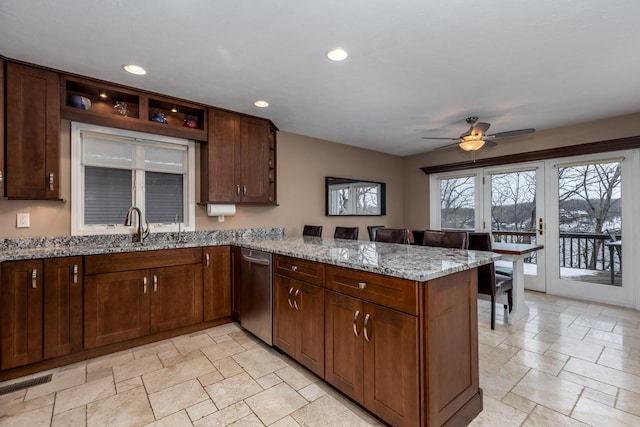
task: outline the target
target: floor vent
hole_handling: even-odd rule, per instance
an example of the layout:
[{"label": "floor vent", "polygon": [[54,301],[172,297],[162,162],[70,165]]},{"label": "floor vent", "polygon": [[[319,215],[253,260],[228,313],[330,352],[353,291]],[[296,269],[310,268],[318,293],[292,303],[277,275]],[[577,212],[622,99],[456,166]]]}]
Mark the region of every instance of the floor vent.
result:
[{"label": "floor vent", "polygon": [[50,382],[52,377],[52,373],[47,375],[27,380],[11,384],[6,386],[0,387],[0,395],[4,395],[20,390],[37,385],[44,384]]}]

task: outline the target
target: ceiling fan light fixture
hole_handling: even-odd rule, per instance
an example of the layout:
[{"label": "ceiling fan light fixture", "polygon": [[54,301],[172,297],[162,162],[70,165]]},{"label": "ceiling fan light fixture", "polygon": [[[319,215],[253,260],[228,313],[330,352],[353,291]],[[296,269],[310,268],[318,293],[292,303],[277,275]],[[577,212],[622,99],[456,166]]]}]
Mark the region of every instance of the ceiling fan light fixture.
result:
[{"label": "ceiling fan light fixture", "polygon": [[480,139],[467,139],[469,140],[464,140],[459,143],[459,147],[464,150],[467,151],[474,151],[478,150],[484,146],[485,142],[484,140]]},{"label": "ceiling fan light fixture", "polygon": [[334,61],[342,61],[346,59],[348,55],[348,54],[345,50],[338,48],[336,49],[331,50],[327,53],[327,57],[331,60]]}]

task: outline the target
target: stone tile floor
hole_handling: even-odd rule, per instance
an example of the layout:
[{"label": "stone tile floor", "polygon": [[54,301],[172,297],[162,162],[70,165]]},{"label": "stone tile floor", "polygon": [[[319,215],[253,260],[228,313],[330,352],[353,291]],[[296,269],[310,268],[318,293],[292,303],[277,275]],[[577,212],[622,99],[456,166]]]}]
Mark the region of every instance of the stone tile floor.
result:
[{"label": "stone tile floor", "polygon": [[[52,382],[0,396],[0,426],[277,426],[358,426],[381,425],[378,421],[289,359],[263,344],[233,323],[53,370]],[[484,392],[484,411],[472,422],[471,426],[640,426],[640,311],[526,292],[526,301],[531,314],[514,325],[506,325],[498,318],[495,332],[489,328],[489,302],[479,301],[479,332],[480,384]]]}]

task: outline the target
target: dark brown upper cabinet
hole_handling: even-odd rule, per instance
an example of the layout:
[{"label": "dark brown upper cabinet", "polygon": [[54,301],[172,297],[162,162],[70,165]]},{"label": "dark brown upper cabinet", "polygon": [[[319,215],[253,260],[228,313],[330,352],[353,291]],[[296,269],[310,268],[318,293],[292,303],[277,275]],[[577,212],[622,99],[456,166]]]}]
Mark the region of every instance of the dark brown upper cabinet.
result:
[{"label": "dark brown upper cabinet", "polygon": [[201,202],[206,203],[240,203],[275,204],[275,172],[276,144],[275,129],[268,120],[216,109],[209,109],[209,135],[208,144],[202,144],[201,161]]},{"label": "dark brown upper cabinet", "polygon": [[60,136],[59,77],[57,73],[19,64],[6,63],[6,154],[6,196],[10,198],[23,199],[58,199],[60,183],[59,165],[60,161],[59,142]]}]

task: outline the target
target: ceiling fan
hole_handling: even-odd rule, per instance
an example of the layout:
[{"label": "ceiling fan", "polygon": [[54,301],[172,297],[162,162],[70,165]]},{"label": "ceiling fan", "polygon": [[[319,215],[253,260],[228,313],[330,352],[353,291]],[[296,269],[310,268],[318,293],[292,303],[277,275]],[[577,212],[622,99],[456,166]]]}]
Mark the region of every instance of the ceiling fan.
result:
[{"label": "ceiling fan", "polygon": [[478,116],[470,116],[464,120],[470,125],[470,129],[457,138],[431,137],[422,137],[422,139],[445,140],[458,141],[439,148],[446,148],[454,145],[458,145],[462,149],[466,151],[476,151],[483,147],[493,147],[497,145],[494,141],[500,139],[524,135],[530,134],[535,132],[535,128],[531,128],[501,132],[488,135],[484,133],[490,128],[490,123],[478,122]]}]

